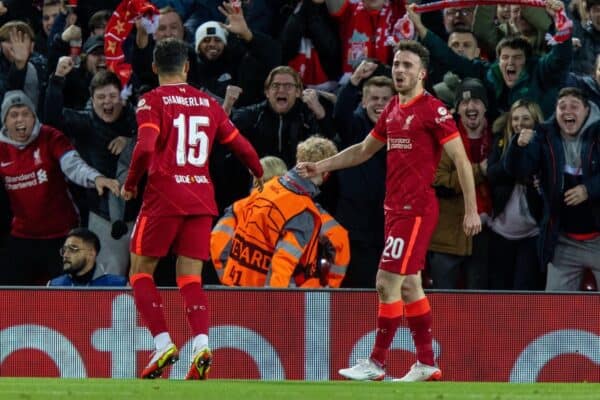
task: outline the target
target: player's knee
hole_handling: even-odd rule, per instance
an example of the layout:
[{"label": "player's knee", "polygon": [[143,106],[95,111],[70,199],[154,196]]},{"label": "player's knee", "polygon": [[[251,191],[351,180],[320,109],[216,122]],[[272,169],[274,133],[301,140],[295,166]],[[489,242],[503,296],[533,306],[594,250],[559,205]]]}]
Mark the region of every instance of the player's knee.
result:
[{"label": "player's knee", "polygon": [[407,302],[411,302],[422,297],[424,293],[421,284],[421,278],[417,275],[407,275],[402,284],[401,289],[402,297],[403,301]]}]

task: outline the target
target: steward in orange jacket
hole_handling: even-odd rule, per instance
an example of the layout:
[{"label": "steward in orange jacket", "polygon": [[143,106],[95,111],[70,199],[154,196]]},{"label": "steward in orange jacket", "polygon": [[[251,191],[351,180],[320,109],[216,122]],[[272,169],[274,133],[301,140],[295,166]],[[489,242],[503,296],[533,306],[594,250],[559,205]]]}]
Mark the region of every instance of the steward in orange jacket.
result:
[{"label": "steward in orange jacket", "polygon": [[[319,193],[318,188],[329,174],[320,174],[309,179],[301,178],[294,169],[287,171],[283,161],[274,157],[266,157],[260,160],[266,171],[275,177],[269,180],[262,191],[254,190],[248,197],[237,202],[227,209],[212,231],[210,253],[219,278],[223,284],[232,286],[275,287],[299,286],[303,287],[340,286],[350,258],[348,232],[312,200]],[[298,144],[296,157],[298,161],[318,161],[338,153],[335,144],[330,140],[315,135]],[[320,261],[319,242],[329,262],[325,269]]]},{"label": "steward in orange jacket", "polygon": [[316,270],[316,264],[318,245],[318,236],[321,226],[320,214],[312,198],[318,194],[318,187],[309,180],[302,178],[292,169],[283,176],[269,181],[261,192],[255,190],[247,197],[236,202],[225,211],[224,219],[228,219],[233,224],[227,224],[232,234],[226,237],[220,234],[223,221],[219,221],[211,236],[211,256],[215,261],[215,265],[225,266],[216,270],[222,283],[231,286],[251,286],[288,287],[295,270]]}]

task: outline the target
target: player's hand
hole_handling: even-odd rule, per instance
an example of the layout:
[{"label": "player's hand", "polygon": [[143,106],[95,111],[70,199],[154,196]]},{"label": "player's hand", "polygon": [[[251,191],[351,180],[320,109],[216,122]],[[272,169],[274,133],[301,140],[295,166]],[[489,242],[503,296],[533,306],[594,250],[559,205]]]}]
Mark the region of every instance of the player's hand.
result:
[{"label": "player's hand", "polygon": [[263,177],[257,178],[259,177],[254,177],[254,182],[255,186],[259,192],[262,192],[264,188],[264,181]]},{"label": "player's hand", "polygon": [[110,190],[115,196],[119,196],[119,191],[120,187],[119,183],[116,179],[112,179],[99,175],[95,180],[95,184],[98,195],[103,195],[105,189]]},{"label": "player's hand", "polygon": [[296,170],[301,177],[306,178],[311,178],[316,176],[319,172],[317,166],[317,164],[313,162],[301,162],[296,165]]},{"label": "player's hand", "polygon": [[64,77],[69,73],[70,73],[74,66],[73,59],[72,57],[68,56],[61,56],[57,64],[55,72],[55,76]]},{"label": "player's hand", "polygon": [[532,139],[535,133],[535,131],[531,129],[525,128],[523,130],[522,128],[517,139],[517,144],[522,147],[524,147],[528,145]]},{"label": "player's hand", "polygon": [[129,138],[122,136],[118,136],[111,141],[108,146],[108,150],[114,155],[119,155],[127,145]]},{"label": "player's hand", "polygon": [[566,191],[564,195],[564,201],[567,206],[575,206],[584,202],[589,198],[588,194],[587,189],[584,184],[580,184]]},{"label": "player's hand", "polygon": [[124,185],[121,189],[121,197],[126,201],[128,201],[132,199],[137,197],[137,188],[130,191],[125,189],[125,187]]},{"label": "player's hand", "polygon": [[463,221],[463,227],[464,231],[467,236],[473,236],[481,232],[482,228],[481,218],[477,212],[471,212],[473,213],[466,214]]}]

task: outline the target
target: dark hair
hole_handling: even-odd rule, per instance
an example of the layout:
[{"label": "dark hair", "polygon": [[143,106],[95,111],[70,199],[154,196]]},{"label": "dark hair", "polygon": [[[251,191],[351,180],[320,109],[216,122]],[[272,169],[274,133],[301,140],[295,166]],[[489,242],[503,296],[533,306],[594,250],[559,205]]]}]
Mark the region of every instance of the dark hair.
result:
[{"label": "dark hair", "polygon": [[501,50],[507,47],[516,50],[521,50],[525,53],[526,61],[530,59],[532,55],[532,47],[530,43],[524,38],[520,36],[510,36],[504,38],[500,40],[496,47],[496,54],[498,59],[500,56]]},{"label": "dark hair", "polygon": [[79,227],[73,229],[68,233],[67,238],[72,237],[76,237],[80,239],[85,243],[91,245],[95,250],[97,255],[101,248],[100,241],[97,235],[92,231],[86,228]]},{"label": "dark hair", "polygon": [[186,43],[176,38],[166,38],[156,43],[153,55],[153,61],[159,74],[174,74],[179,72],[182,70],[183,66],[188,60],[188,47]]},{"label": "dark hair", "polygon": [[427,69],[429,64],[430,56],[428,49],[418,42],[413,40],[404,40],[400,41],[394,50],[394,55],[399,51],[407,51],[411,52],[415,54],[420,58],[423,68]]},{"label": "dark hair", "polygon": [[600,5],[600,0],[586,0],[585,6],[586,10],[587,11],[589,12],[592,7],[598,5]]},{"label": "dark hair", "polygon": [[93,14],[90,18],[88,22],[88,26],[90,31],[94,31],[95,29],[100,28],[108,22],[112,15],[112,12],[108,10],[99,10]]},{"label": "dark hair", "polygon": [[107,86],[112,85],[116,87],[120,92],[121,88],[121,83],[117,75],[113,72],[109,70],[99,70],[93,77],[89,85],[90,95],[93,96],[96,89]]},{"label": "dark hair", "polygon": [[452,29],[450,33],[449,34],[449,38],[452,34],[456,33],[457,34],[470,34],[473,38],[476,43],[477,44],[478,44],[478,40],[474,32],[471,30],[460,27],[458,27],[453,29]]},{"label": "dark hair", "polygon": [[568,96],[572,96],[581,100],[584,105],[584,106],[589,107],[588,98],[586,94],[580,89],[576,87],[563,87],[559,92],[557,97],[557,101],[564,97]]}]

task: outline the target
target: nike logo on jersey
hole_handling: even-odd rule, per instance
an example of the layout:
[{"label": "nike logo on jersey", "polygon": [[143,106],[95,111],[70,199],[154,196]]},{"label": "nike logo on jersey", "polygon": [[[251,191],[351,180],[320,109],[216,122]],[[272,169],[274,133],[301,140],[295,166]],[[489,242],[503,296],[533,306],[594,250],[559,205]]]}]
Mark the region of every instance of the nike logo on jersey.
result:
[{"label": "nike logo on jersey", "polygon": [[5,168],[3,167],[8,167],[10,165],[14,163],[12,162],[0,162],[0,167]]}]

